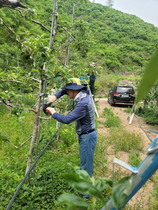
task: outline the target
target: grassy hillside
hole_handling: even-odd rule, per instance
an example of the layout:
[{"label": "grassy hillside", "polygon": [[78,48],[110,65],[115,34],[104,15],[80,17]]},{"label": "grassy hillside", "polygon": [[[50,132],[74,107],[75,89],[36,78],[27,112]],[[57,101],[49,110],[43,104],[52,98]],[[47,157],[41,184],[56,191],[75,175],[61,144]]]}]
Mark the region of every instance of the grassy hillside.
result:
[{"label": "grassy hillside", "polygon": [[[72,5],[71,1],[59,1],[58,29],[55,46],[54,46],[57,63],[60,66],[64,65],[64,60],[66,56],[66,48],[68,40],[68,33],[72,33],[72,37],[70,48],[70,59],[69,66],[74,68],[74,64],[79,68],[87,68],[90,62],[94,62],[111,72],[124,72],[128,71],[132,73],[138,73],[142,72],[145,65],[157,47],[158,35],[158,29],[152,25],[144,22],[135,16],[126,14],[111,8],[98,4],[88,2],[87,4],[76,4],[75,6],[74,23],[72,23]],[[24,42],[27,42],[31,39],[36,39],[40,36],[42,36],[40,41],[46,46],[48,46],[49,38],[49,33],[45,29],[34,23],[32,23],[32,19],[38,21],[49,29],[50,29],[51,19],[51,15],[53,8],[52,1],[47,1],[47,4],[42,0],[37,3],[31,0],[27,1],[23,1],[28,6],[36,11],[31,13],[25,14],[23,18],[17,11],[10,12],[10,9],[6,8],[1,9],[0,12],[3,21],[1,25],[2,30],[1,31],[0,41],[2,50],[1,63],[1,68],[6,68],[6,59],[12,62],[9,64],[17,65],[16,59],[20,60],[20,65],[26,65],[26,63],[30,57],[22,54],[20,45]],[[10,26],[13,31],[8,30]],[[19,41],[17,47],[17,38]]]},{"label": "grassy hillside", "polygon": [[[89,24],[89,26],[93,33],[95,42],[88,55],[92,56],[93,60],[100,63],[102,66],[110,71],[114,71],[115,72],[120,71],[123,73],[127,71],[134,72],[138,73],[142,71],[146,63],[154,51],[157,47],[158,35],[157,36],[158,29],[152,25],[144,22],[140,19],[135,16],[129,15],[101,5],[92,4],[89,8],[85,8],[85,10],[82,10],[82,16],[84,12],[86,14],[84,18]],[[80,15],[80,9],[78,13]]]}]

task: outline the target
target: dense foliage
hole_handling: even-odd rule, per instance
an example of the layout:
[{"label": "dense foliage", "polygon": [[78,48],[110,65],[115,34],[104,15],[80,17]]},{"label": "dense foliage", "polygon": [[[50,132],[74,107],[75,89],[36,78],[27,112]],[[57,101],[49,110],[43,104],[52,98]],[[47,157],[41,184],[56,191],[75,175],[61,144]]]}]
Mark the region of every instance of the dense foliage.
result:
[{"label": "dense foliage", "polygon": [[[158,33],[158,29],[152,25],[144,22],[140,19],[132,15],[128,15],[108,7],[88,2],[85,4],[81,4],[77,0],[74,9],[74,18],[72,22],[73,1],[59,1],[58,27],[52,54],[47,48],[49,44],[51,20],[51,16],[53,8],[53,1],[42,1],[35,2],[31,0],[23,1],[23,3],[31,9],[19,12],[6,8],[1,8],[0,12],[1,22],[0,26],[1,28],[0,35],[1,53],[0,51],[1,87],[2,91],[0,93],[2,99],[11,98],[22,91],[31,92],[37,87],[37,83],[32,78],[38,79],[44,62],[47,62],[47,76],[51,83],[56,84],[53,78],[56,76],[62,77],[62,81],[67,76],[83,76],[90,71],[89,64],[96,61],[97,66],[102,66],[104,75],[104,71],[113,72],[119,72],[123,73],[130,72],[130,74],[140,74],[143,70],[147,62],[157,47]],[[68,46],[70,51],[69,64],[65,66]]]}]

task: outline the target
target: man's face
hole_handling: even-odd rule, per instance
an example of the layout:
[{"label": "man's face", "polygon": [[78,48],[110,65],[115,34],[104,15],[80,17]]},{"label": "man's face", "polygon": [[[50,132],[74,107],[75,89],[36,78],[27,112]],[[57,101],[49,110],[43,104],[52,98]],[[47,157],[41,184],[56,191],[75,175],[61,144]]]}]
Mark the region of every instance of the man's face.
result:
[{"label": "man's face", "polygon": [[67,90],[67,93],[70,98],[73,99],[75,98],[74,90]]}]

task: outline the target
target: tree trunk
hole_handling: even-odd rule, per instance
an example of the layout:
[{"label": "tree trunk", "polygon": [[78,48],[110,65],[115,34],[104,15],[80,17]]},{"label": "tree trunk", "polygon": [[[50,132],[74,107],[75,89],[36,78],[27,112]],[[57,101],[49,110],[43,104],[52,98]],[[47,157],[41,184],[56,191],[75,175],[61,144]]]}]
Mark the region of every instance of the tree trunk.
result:
[{"label": "tree trunk", "polygon": [[30,168],[30,167],[32,163],[33,154],[34,148],[35,143],[37,139],[39,128],[39,124],[40,120],[39,115],[40,117],[40,110],[42,98],[42,96],[43,84],[42,79],[39,84],[39,89],[38,98],[36,106],[36,114],[34,122],[34,127],[31,141],[30,146],[28,160],[25,174],[27,173]]},{"label": "tree trunk", "polygon": [[55,38],[57,27],[58,12],[58,0],[54,0],[54,8],[52,16],[52,23],[51,27],[50,40],[49,47],[51,50],[54,43],[55,39]]},{"label": "tree trunk", "polygon": [[[31,166],[32,162],[34,147],[35,144],[39,135],[39,131],[40,117],[39,119],[40,113],[41,108],[40,110],[43,95],[42,92],[45,88],[44,88],[46,81],[45,79],[44,81],[45,76],[46,68],[44,63],[41,75],[40,83],[39,84],[39,88],[38,99],[36,107],[36,116],[34,122],[34,126],[32,138],[30,145],[29,154],[26,170],[25,174],[27,173]],[[51,32],[50,37],[49,49],[52,49],[55,39],[56,32],[57,26],[58,8],[58,0],[54,0],[54,6],[52,18]]]},{"label": "tree trunk", "polygon": [[[68,43],[66,52],[66,56],[65,65],[68,66],[69,62],[70,53],[70,49],[71,41],[72,41],[71,34],[68,34]],[[73,2],[72,11],[72,25],[74,22],[75,8],[75,4]]]}]

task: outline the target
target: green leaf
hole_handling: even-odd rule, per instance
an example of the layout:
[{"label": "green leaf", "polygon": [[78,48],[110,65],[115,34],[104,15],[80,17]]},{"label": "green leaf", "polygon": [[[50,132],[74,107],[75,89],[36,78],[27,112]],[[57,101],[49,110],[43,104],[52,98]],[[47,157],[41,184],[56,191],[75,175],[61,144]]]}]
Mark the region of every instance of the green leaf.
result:
[{"label": "green leaf", "polygon": [[122,179],[117,183],[119,184],[114,185],[113,189],[112,190],[112,200],[113,204],[116,208],[117,209],[124,206],[127,201],[128,195],[130,191],[132,185],[132,181],[131,181],[130,177],[126,177]]},{"label": "green leaf", "polygon": [[[64,193],[58,197],[58,203],[67,205],[68,206],[70,207],[67,209],[73,209],[71,208],[72,206],[74,210],[77,209],[75,210],[80,209],[87,209],[88,205],[89,207],[88,203],[81,198],[74,195],[75,194],[68,193]],[[81,208],[78,208],[79,207]]]},{"label": "green leaf", "polygon": [[96,189],[101,192],[106,189],[108,185],[112,186],[112,180],[108,178],[104,177],[103,178],[99,177],[98,179],[94,180],[94,183],[93,184]]},{"label": "green leaf", "polygon": [[155,53],[148,64],[146,68],[142,79],[139,86],[138,91],[137,97],[136,99],[136,103],[140,102],[145,96],[149,91],[154,84],[158,79],[158,51],[155,52]]},{"label": "green leaf", "polygon": [[100,182],[101,183],[96,182],[98,183],[93,182],[95,183],[93,184],[97,186],[93,186],[92,180],[86,171],[82,170],[76,170],[77,174],[68,174],[64,176],[65,178],[68,182],[71,187],[82,194],[88,194],[92,195],[96,197],[104,202],[105,202],[105,199],[101,193],[102,190],[106,188],[106,186],[105,184]]}]

